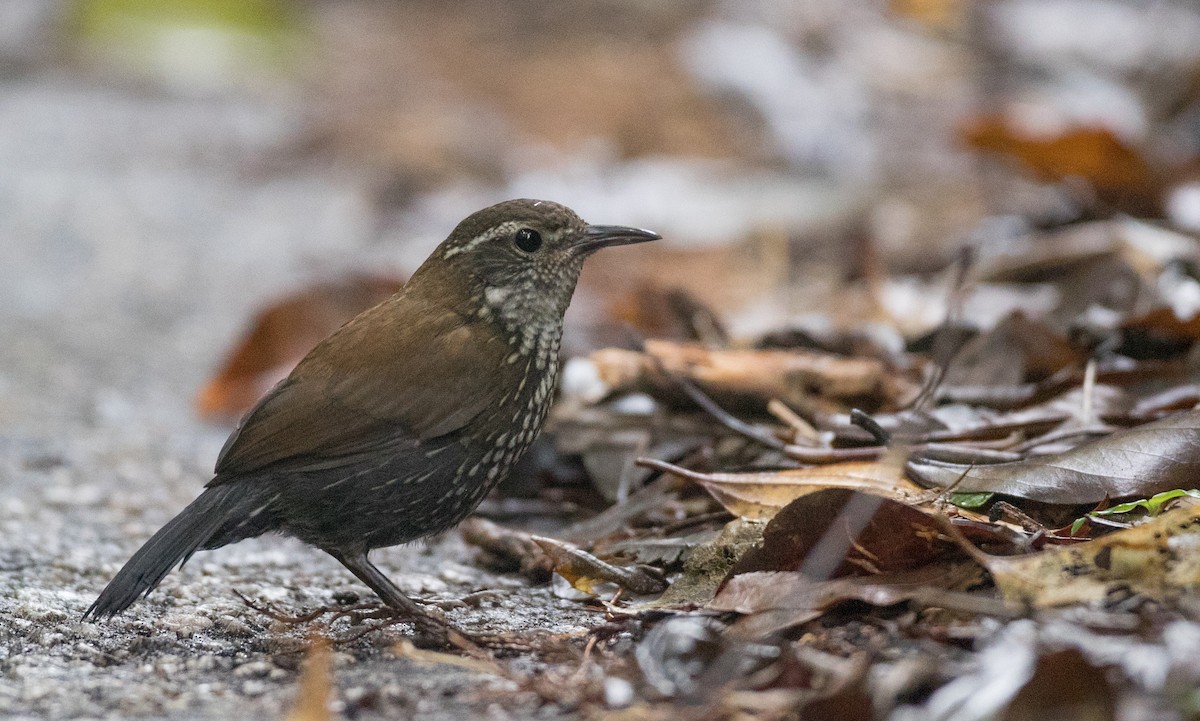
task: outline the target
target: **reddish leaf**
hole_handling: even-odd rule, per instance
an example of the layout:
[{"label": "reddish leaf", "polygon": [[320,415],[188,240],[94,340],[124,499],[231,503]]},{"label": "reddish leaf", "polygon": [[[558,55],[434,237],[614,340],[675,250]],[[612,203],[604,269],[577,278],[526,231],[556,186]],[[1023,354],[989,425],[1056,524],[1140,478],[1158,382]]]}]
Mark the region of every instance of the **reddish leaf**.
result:
[{"label": "reddish leaf", "polygon": [[929,515],[911,506],[878,496],[842,489],[829,489],[802,496],[784,507],[766,526],[761,546],[746,553],[730,572],[730,577],[749,572],[766,571],[799,571],[817,580],[853,575],[864,575],[917,568],[947,555],[957,554],[956,546],[940,536],[937,522]]},{"label": "reddish leaf", "polygon": [[1184,320],[1179,318],[1171,308],[1159,307],[1141,316],[1126,321],[1123,325],[1123,338],[1119,353],[1138,358],[1163,358],[1187,352],[1200,337],[1200,313]]},{"label": "reddish leaf", "polygon": [[1105,128],[1080,126],[1052,135],[1039,136],[1018,128],[1001,116],[984,116],[965,124],[961,132],[967,144],[975,149],[1001,153],[1017,159],[1038,179],[1053,182],[1071,178],[1080,178],[1090,185],[1100,200],[1130,214],[1156,216],[1161,213],[1162,179],[1140,154],[1117,138],[1113,132]]}]

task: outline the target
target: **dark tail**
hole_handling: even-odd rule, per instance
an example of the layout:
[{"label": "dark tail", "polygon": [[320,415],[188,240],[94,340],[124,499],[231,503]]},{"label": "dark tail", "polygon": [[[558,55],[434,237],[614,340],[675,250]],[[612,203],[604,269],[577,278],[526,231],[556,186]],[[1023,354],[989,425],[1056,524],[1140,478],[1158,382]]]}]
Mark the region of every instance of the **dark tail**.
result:
[{"label": "dark tail", "polygon": [[232,521],[242,505],[230,497],[235,490],[245,491],[234,484],[209,488],[151,537],[130,559],[109,583],[84,615],[83,620],[109,618],[121,612],[155,588],[172,569],[186,561],[196,550],[224,545],[220,542],[213,543],[221,527]]}]

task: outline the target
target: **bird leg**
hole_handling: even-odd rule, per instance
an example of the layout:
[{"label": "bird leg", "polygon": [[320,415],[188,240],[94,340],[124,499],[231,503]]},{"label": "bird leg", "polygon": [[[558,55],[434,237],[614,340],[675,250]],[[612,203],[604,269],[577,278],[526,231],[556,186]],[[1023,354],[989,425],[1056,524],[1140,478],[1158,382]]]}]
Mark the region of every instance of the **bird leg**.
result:
[{"label": "bird leg", "polygon": [[452,645],[467,651],[477,650],[477,646],[471,641],[467,635],[455,629],[444,620],[434,617],[409,598],[369,561],[365,552],[346,554],[325,549],[378,595],[386,605],[410,618],[420,636],[431,645],[438,646]]}]

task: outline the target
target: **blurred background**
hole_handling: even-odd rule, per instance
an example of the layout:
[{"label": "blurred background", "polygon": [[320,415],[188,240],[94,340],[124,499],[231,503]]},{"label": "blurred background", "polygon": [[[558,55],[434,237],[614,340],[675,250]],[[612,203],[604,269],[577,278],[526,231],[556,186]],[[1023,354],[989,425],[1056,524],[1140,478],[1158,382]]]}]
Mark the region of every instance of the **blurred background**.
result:
[{"label": "blurred background", "polygon": [[[880,322],[908,340],[930,330],[946,316],[943,272],[964,245],[986,254],[1034,231],[1096,218],[1133,218],[1186,235],[1200,231],[1200,6],[1190,2],[1104,0],[687,1],[597,0],[582,3],[354,0],[6,0],[0,4],[0,325],[0,427],[35,429],[68,418],[132,429],[199,412],[224,423],[332,324],[391,291],[463,216],[492,202],[522,195],[563,201],[592,222],[631,224],[659,230],[666,242],[593,260],[571,313],[568,353],[628,340],[629,328],[646,335],[681,335],[660,308],[707,308],[736,339],[793,326],[837,328]],[[268,326],[256,361],[234,358],[258,314],[274,309],[284,315],[281,342]],[[1032,300],[1008,298],[991,315]]]},{"label": "blurred background", "polygon": [[[1187,0],[588,0],[582,2],[382,0],[0,0],[0,676],[0,714],[38,709],[45,718],[179,716],[203,705],[213,717],[277,718],[292,695],[287,672],[264,681],[227,673],[235,662],[270,657],[273,646],[252,641],[261,622],[229,590],[299,608],[355,596],[353,580],[330,558],[279,538],[250,541],[200,557],[116,625],[102,628],[76,620],[132,549],[197,494],[238,414],[337,324],[394,290],[465,215],[504,198],[533,197],[565,202],[590,222],[643,226],[662,233],[663,242],[598,254],[587,267],[570,313],[564,352],[572,357],[646,337],[696,341],[715,347],[817,348],[839,359],[875,361],[871,400],[825,396],[822,382],[795,383],[795,409],[825,419],[851,404],[887,413],[907,404],[920,384],[931,334],[950,316],[978,341],[946,375],[947,387],[1017,390],[1081,369],[1093,358],[1175,360],[1173,381],[1193,384],[1179,407],[1195,404],[1200,336],[1200,4]],[[627,493],[635,456],[671,459],[699,445],[697,468],[735,468],[746,444],[711,454],[712,423],[665,413],[648,398],[575,407],[528,459],[574,496],[544,494],[547,518],[603,507]],[[406,591],[461,597],[487,587],[514,589],[492,616],[520,628],[592,622],[600,616],[517,578],[485,576],[459,533],[424,544],[387,549],[378,556]],[[603,398],[588,376],[564,373],[565,400]],[[365,688],[399,687],[394,668],[382,662]],[[707,496],[690,508],[708,523],[725,523]],[[442,666],[417,674],[413,665],[403,676],[455,683]],[[970,283],[957,292],[964,247],[975,259]],[[667,505],[655,529],[679,520]],[[749,419],[763,407],[725,407]],[[429,702],[440,709],[454,696],[440,691]]]}]

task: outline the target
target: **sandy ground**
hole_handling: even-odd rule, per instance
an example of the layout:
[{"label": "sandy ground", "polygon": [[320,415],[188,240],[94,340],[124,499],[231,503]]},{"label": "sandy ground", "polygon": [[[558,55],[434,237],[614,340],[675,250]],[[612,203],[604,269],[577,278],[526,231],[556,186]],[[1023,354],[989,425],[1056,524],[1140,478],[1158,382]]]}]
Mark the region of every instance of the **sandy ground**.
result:
[{"label": "sandy ground", "polygon": [[[228,430],[203,425],[191,414],[191,395],[239,332],[250,310],[285,289],[371,251],[371,219],[354,174],[300,164],[284,173],[256,174],[253,159],[288,141],[297,124],[287,111],[266,101],[168,99],[69,77],[46,75],[0,80],[0,375],[0,663],[0,716],[7,718],[281,718],[294,696],[301,631],[284,628],[241,604],[233,590],[297,611],[369,592],[331,559],[290,539],[266,538],[199,555],[146,600],[110,623],[83,623],[78,619],[105,583],[142,541],[200,490]],[[336,654],[337,705],[356,718],[560,717],[555,708],[521,708],[497,681],[456,669],[422,667],[395,657],[388,648],[406,633],[401,627]],[[473,553],[452,533],[429,544],[378,552],[375,560],[404,589],[421,597],[455,599],[481,589],[498,589],[478,608],[453,608],[448,615],[467,629],[572,631],[601,621],[595,614],[513,577],[492,577],[472,564]]]}]

